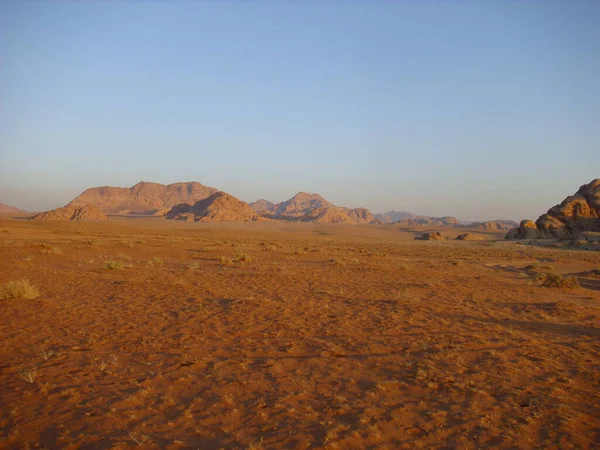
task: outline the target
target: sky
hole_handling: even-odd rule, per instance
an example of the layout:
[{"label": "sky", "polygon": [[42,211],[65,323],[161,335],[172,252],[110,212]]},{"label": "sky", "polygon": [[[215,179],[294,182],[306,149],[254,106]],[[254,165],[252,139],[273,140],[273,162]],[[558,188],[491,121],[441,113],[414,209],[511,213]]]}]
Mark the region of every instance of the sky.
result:
[{"label": "sky", "polygon": [[318,193],[339,206],[366,207],[375,212],[397,210],[437,216],[452,215],[467,220],[535,218],[600,174],[600,2],[594,1],[274,1],[0,1],[0,201],[35,212],[61,206],[92,185],[131,186],[142,180],[163,183],[198,181],[251,202],[262,197],[276,203],[302,191]]}]

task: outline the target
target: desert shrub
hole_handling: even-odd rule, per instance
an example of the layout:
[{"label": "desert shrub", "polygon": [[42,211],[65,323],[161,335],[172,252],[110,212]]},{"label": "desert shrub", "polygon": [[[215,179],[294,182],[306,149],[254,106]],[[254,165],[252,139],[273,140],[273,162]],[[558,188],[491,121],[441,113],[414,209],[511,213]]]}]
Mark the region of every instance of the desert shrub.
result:
[{"label": "desert shrub", "polygon": [[223,256],[222,256],[218,258],[218,262],[222,265],[228,265],[232,263],[232,260]]},{"label": "desert shrub", "polygon": [[547,275],[542,273],[538,273],[540,274],[537,274],[536,279],[539,281],[544,281],[546,279]]},{"label": "desert shrub", "polygon": [[189,270],[194,270],[199,268],[200,266],[201,265],[197,262],[193,262],[189,264],[188,267]]},{"label": "desert shrub", "polygon": [[38,297],[39,293],[37,289],[27,280],[21,279],[22,280],[10,281],[0,286],[0,299],[10,299],[17,298],[32,299]]},{"label": "desert shrub", "polygon": [[62,250],[59,248],[45,243],[41,243],[40,246],[42,249],[42,253],[51,254],[57,254],[59,255],[63,254]]},{"label": "desert shrub", "polygon": [[122,262],[116,261],[108,261],[104,264],[106,264],[106,269],[113,270],[119,270],[123,269],[124,266]]},{"label": "desert shrub", "polygon": [[158,257],[154,257],[146,263],[148,263],[148,265],[153,266],[154,264],[158,265],[162,265],[164,262],[164,260]]},{"label": "desert shrub", "polygon": [[238,263],[248,263],[252,260],[250,256],[246,254],[238,253],[240,254],[237,254],[235,259],[233,259],[233,262]]},{"label": "desert shrub", "polygon": [[539,268],[539,263],[532,263],[534,264],[530,264],[524,267],[525,270],[534,270]]},{"label": "desert shrub", "polygon": [[579,283],[578,279],[572,276],[563,275],[552,273],[546,274],[543,285],[547,287],[554,287],[566,289],[574,288],[579,286]]}]

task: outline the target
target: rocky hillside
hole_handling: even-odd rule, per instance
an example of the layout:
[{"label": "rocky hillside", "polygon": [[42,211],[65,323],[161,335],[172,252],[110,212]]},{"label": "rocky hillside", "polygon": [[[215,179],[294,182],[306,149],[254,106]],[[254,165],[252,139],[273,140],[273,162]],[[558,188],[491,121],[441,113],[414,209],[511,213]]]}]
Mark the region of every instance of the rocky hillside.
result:
[{"label": "rocky hillside", "polygon": [[82,206],[88,204],[94,205],[106,214],[130,214],[163,215],[174,206],[183,203],[193,205],[199,200],[206,198],[218,190],[195,182],[174,183],[167,185],[145,182],[141,182],[129,188],[102,186],[88,189],[69,203],[69,206]]},{"label": "rocky hillside", "polygon": [[362,223],[367,224],[374,223],[374,217],[372,213],[368,209],[364,208],[355,208],[347,211],[348,216],[352,219],[358,223]]},{"label": "rocky hillside", "polygon": [[246,203],[224,192],[219,191],[204,199],[200,200],[193,205],[189,205],[184,203],[174,206],[166,215],[166,219],[185,220],[201,222],[224,221],[254,221],[259,219],[257,213]]},{"label": "rocky hillside", "polygon": [[270,206],[269,202],[257,204],[257,202],[252,206],[256,210],[260,210],[262,216],[277,220],[322,223],[371,223],[374,219],[370,211],[364,208],[352,208],[339,207],[328,201],[318,194],[313,194],[300,192],[289,200]]},{"label": "rocky hillside", "polygon": [[32,217],[33,220],[68,220],[72,221],[95,220],[107,220],[107,216],[94,205],[84,205],[80,207],[72,206],[66,205],[68,206],[40,213]]},{"label": "rocky hillside", "polygon": [[8,205],[3,203],[0,203],[0,214],[5,213],[24,213],[26,212],[22,210],[13,206]]},{"label": "rocky hillside", "polygon": [[600,232],[600,179],[596,179],[580,188],[574,195],[568,197],[559,204],[549,209],[547,213],[540,216],[535,223],[528,220],[522,221],[519,227],[513,229],[506,235],[506,239],[527,239],[557,237],[573,236],[586,231]]}]

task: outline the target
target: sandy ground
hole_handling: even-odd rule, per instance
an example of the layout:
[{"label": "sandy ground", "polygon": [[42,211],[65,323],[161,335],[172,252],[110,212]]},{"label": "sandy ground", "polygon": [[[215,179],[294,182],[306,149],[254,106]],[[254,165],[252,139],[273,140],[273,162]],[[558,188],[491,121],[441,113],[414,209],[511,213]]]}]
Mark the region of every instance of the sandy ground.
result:
[{"label": "sandy ground", "polygon": [[[219,449],[267,449],[538,448],[600,448],[600,278],[588,271],[600,268],[600,253],[536,247],[493,241],[503,234],[482,233],[485,242],[414,242],[415,232],[391,226],[331,226],[300,224],[195,224],[146,219],[116,219],[106,223],[73,223],[0,219],[0,283],[26,278],[40,290],[39,298],[0,300],[0,447],[13,449]],[[539,272],[574,273],[581,277],[581,287],[573,289],[548,288],[535,278]],[[121,269],[108,270],[106,261],[121,262]],[[451,230],[450,237],[465,231]]]}]

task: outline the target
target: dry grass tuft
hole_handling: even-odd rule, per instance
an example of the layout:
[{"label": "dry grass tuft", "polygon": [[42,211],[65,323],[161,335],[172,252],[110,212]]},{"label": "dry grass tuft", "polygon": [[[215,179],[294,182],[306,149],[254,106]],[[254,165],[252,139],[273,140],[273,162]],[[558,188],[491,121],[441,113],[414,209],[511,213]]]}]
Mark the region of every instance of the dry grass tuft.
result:
[{"label": "dry grass tuft", "polygon": [[38,372],[34,369],[23,368],[21,371],[20,375],[22,379],[31,384],[34,383],[37,373]]},{"label": "dry grass tuft", "polygon": [[40,295],[38,290],[27,280],[21,279],[22,280],[11,281],[4,284],[0,286],[0,299],[10,299],[17,298],[32,299],[37,297]]}]

